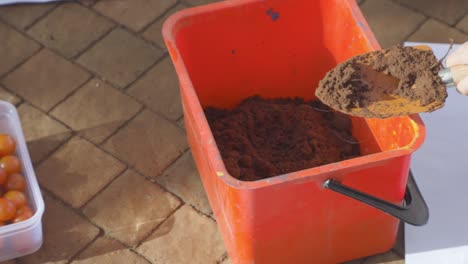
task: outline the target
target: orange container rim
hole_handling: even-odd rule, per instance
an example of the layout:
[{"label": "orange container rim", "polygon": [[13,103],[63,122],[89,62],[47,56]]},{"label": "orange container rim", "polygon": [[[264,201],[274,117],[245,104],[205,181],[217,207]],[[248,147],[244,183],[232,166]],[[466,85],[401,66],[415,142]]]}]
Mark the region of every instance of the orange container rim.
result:
[{"label": "orange container rim", "polygon": [[[408,145],[392,150],[379,152],[329,164],[280,175],[256,181],[241,181],[231,176],[227,171],[220,153],[217,147],[212,133],[206,118],[195,125],[197,130],[202,131],[210,131],[202,134],[200,140],[203,142],[202,147],[208,156],[217,157],[209,162],[219,178],[227,184],[237,189],[256,189],[264,187],[321,175],[354,168],[366,164],[370,164],[380,162],[402,156],[411,154],[423,144],[426,134],[425,126],[422,120],[418,114],[415,114],[402,117],[409,121],[413,128],[415,135],[412,141]],[[163,24],[162,30],[162,34],[178,76],[181,88],[188,98],[192,98],[199,99],[191,81],[186,67],[177,46],[175,39],[176,30],[188,25],[178,25],[179,21],[185,18],[241,5],[264,1],[262,0],[245,0],[227,1],[223,1],[200,6],[192,7],[178,11],[167,18]],[[360,29],[360,33],[365,36],[367,46],[369,51],[381,49],[377,41],[368,24],[355,1],[345,1],[346,5],[351,11]],[[184,101],[188,109],[197,112],[204,112],[199,100]]]}]

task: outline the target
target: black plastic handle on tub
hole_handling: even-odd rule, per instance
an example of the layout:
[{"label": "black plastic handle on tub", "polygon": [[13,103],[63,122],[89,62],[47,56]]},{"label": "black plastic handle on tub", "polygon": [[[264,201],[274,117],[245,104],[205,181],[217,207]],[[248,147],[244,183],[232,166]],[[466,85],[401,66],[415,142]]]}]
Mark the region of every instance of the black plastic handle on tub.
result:
[{"label": "black plastic handle on tub", "polygon": [[328,180],[324,183],[324,187],[339,193],[360,201],[380,210],[397,218],[406,223],[416,226],[421,226],[427,224],[429,217],[429,210],[417,186],[411,171],[410,171],[407,184],[405,196],[405,203],[403,207],[394,204],[359,191],[346,186],[333,180]]}]

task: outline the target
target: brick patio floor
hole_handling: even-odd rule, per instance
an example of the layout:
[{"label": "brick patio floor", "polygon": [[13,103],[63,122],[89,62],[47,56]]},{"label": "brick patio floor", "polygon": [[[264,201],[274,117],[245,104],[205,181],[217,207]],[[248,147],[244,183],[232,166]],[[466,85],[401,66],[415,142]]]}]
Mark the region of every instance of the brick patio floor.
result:
[{"label": "brick patio floor", "polygon": [[[230,263],[186,141],[177,78],[163,43],[160,31],[162,23],[167,16],[177,10],[210,2],[210,0],[83,0],[72,2],[0,7],[0,98],[11,102],[17,106],[46,204],[46,211],[43,219],[44,233],[44,244],[38,253],[6,263],[153,263],[190,264]],[[468,41],[468,3],[464,0],[360,0],[360,6],[381,45],[386,47],[406,41],[448,42],[451,37],[458,43]],[[351,262],[356,263],[404,263],[403,230],[401,230],[399,241],[393,250],[385,254]]]}]

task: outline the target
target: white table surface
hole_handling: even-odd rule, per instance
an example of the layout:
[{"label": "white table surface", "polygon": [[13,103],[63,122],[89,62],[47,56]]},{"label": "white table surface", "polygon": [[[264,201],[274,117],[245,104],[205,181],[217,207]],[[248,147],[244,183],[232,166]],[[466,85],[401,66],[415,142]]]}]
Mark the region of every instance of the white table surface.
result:
[{"label": "white table surface", "polygon": [[21,3],[43,3],[48,2],[59,1],[61,0],[0,0],[0,5],[5,5]]},{"label": "white table surface", "polygon": [[[427,134],[426,139],[422,147],[414,153],[411,166],[416,181],[428,205],[430,212],[430,218],[427,225],[420,227],[405,225],[405,247],[407,264],[468,264],[468,98],[459,94],[453,88],[448,90],[448,98],[444,107],[432,113],[423,113],[421,116],[426,126]],[[437,57],[441,58],[448,49],[449,44],[409,43],[404,44],[409,46],[420,44],[430,45]],[[455,45],[453,51],[459,45]]]}]

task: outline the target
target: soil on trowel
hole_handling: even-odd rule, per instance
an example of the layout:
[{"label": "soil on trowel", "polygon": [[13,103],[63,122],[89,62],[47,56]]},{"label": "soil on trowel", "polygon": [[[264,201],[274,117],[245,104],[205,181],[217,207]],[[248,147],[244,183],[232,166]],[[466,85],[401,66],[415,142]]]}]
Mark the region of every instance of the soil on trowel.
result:
[{"label": "soil on trowel", "polygon": [[[316,94],[325,104],[337,110],[359,108],[365,108],[377,100],[381,100],[382,94],[407,99],[412,102],[419,101],[419,105],[427,107],[427,112],[431,112],[442,107],[447,97],[447,91],[438,74],[442,67],[431,50],[424,50],[411,47],[395,46],[388,49],[375,51],[354,57],[340,64],[328,73],[320,82]],[[372,85],[371,81],[365,81],[376,76],[389,85]],[[383,109],[381,115],[371,116],[384,118],[390,116],[385,112],[395,112],[394,109]]]},{"label": "soil on trowel", "polygon": [[234,177],[243,181],[253,181],[280,175],[352,158],[360,155],[358,142],[351,134],[351,122],[348,116],[333,111],[319,101],[305,101],[300,98],[265,99],[258,96],[253,96],[242,101],[238,106],[231,110],[209,107],[205,109],[206,116],[227,170]]}]

